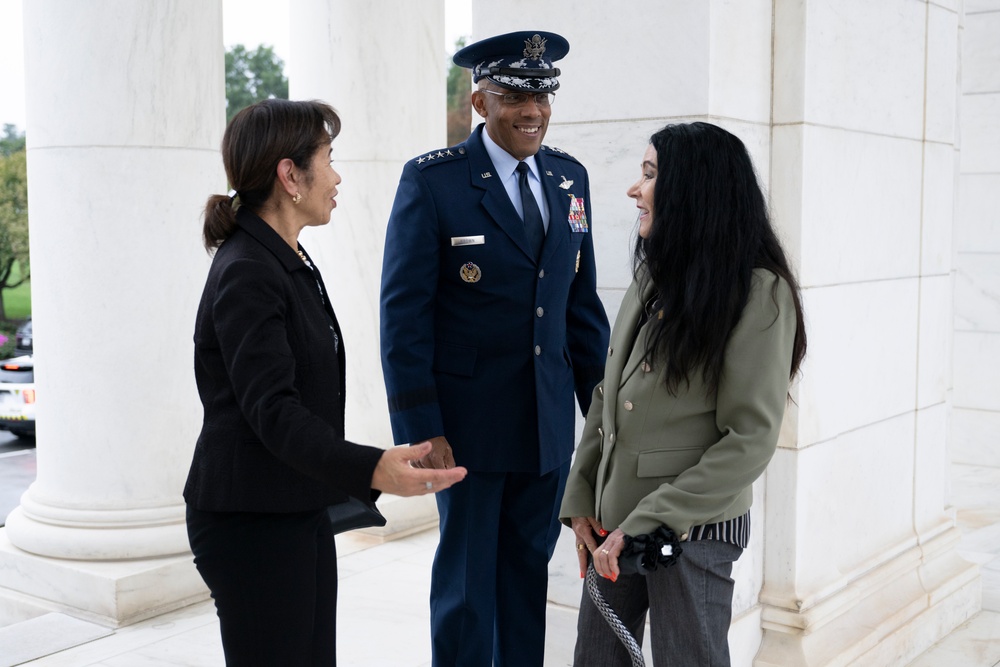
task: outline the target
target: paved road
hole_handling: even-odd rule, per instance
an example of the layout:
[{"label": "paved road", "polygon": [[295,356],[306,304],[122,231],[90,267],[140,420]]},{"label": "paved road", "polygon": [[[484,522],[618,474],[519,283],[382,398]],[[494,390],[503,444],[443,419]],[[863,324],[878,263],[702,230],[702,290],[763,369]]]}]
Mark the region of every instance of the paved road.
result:
[{"label": "paved road", "polygon": [[34,446],[28,444],[5,431],[0,431],[0,526],[4,525],[7,516],[20,502],[20,497],[36,477],[36,452]]}]

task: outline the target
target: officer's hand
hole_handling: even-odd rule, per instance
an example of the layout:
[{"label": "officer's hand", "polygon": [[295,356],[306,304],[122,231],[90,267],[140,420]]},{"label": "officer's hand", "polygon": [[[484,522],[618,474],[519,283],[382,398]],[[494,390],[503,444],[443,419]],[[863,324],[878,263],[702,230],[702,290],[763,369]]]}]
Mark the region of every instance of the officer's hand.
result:
[{"label": "officer's hand", "polygon": [[454,468],[456,464],[453,456],[452,449],[447,440],[444,436],[439,436],[419,444],[430,443],[431,447],[430,451],[427,455],[415,460],[411,461],[412,467],[417,468],[446,469]]},{"label": "officer's hand", "polygon": [[431,453],[432,446],[428,441],[411,447],[394,447],[385,451],[379,460],[372,477],[371,488],[401,496],[413,496],[441,491],[464,479],[467,473],[466,468],[453,466],[446,470],[417,470],[410,464],[419,459],[424,458]]}]

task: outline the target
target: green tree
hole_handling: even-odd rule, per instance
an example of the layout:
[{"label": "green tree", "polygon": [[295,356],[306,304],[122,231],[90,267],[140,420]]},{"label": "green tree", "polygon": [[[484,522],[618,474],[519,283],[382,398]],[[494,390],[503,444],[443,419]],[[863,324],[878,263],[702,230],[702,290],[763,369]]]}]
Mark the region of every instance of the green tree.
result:
[{"label": "green tree", "polygon": [[25,137],[24,133],[19,133],[16,126],[12,124],[4,124],[3,129],[3,135],[0,139],[0,156],[7,157],[25,148]]},{"label": "green tree", "polygon": [[237,44],[227,51],[225,57],[227,109],[227,122],[239,111],[249,105],[262,100],[273,98],[288,99],[288,81],[283,72],[284,64],[270,46],[260,45],[254,50],[248,50],[243,44]]},{"label": "green tree", "polygon": [[[447,84],[447,142],[449,146],[462,142],[468,137],[472,121],[470,100],[471,88],[471,77],[469,71],[456,65],[449,60],[451,64],[448,71]],[[455,45],[455,52],[465,46],[467,38],[459,37]]]},{"label": "green tree", "polygon": [[[15,288],[30,279],[30,264],[28,238],[28,218],[26,153],[22,146],[21,150],[8,154],[0,155],[0,321],[6,321],[6,313],[3,300],[3,290]],[[15,265],[19,265],[20,275],[15,270]]]}]

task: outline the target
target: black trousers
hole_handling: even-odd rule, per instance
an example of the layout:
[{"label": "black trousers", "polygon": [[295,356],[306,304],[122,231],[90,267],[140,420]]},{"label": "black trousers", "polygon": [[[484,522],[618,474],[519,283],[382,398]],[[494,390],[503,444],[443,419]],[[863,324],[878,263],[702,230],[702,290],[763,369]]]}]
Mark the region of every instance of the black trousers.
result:
[{"label": "black trousers", "polygon": [[235,667],[304,666],[336,666],[336,620],[337,570],[335,541],[326,510],[287,514],[208,512],[187,507],[187,530],[197,569],[209,588],[216,605],[227,666]]}]

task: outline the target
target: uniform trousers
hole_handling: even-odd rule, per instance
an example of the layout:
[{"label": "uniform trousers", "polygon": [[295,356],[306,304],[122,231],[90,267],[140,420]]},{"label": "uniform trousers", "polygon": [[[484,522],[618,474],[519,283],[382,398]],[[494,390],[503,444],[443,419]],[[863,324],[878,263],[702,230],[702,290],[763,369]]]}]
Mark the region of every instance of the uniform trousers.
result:
[{"label": "uniform trousers", "polygon": [[558,514],[569,468],[569,462],[547,474],[511,472],[470,472],[462,482],[436,494],[440,517],[440,542],[433,563],[430,600],[433,667],[541,667],[543,663],[548,567],[560,530]]},{"label": "uniform trousers", "polygon": [[[730,667],[728,639],[734,583],[731,577],[732,567],[743,551],[739,546],[710,539],[682,543],[682,552],[675,564],[646,574],[620,575],[615,583],[598,576],[598,586],[606,600],[641,645],[648,610],[650,624],[653,667]],[[631,667],[632,663],[628,652],[594,604],[584,585],[578,622],[578,630],[573,667]]]},{"label": "uniform trousers", "polygon": [[297,513],[212,512],[195,510],[189,506],[187,510],[187,528],[196,566],[215,600],[227,666],[336,666],[336,624],[337,568],[335,540],[326,509]]}]

